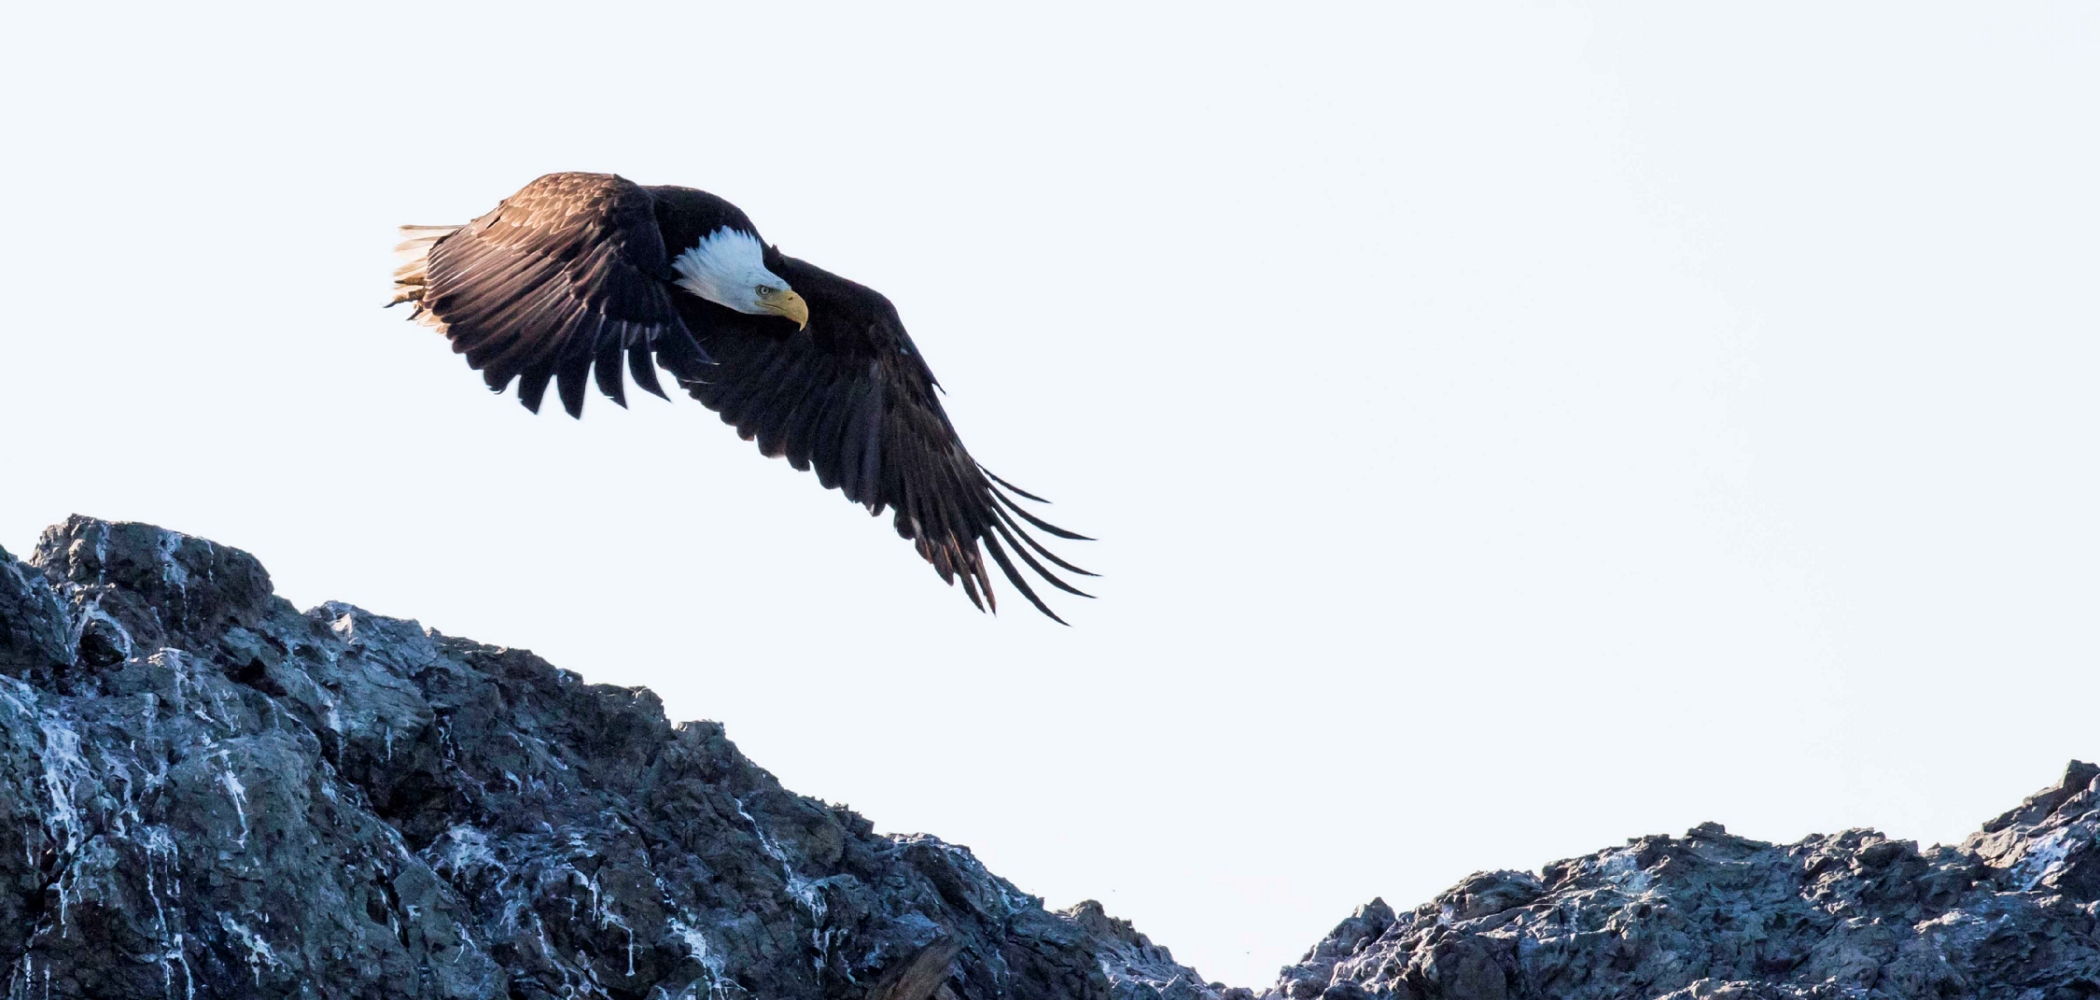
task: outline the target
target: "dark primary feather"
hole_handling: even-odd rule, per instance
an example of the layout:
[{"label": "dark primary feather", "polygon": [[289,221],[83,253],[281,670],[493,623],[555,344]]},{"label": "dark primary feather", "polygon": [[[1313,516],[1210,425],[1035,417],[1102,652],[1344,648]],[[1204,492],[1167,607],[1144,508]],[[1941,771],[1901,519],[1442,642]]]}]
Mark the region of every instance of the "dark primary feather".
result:
[{"label": "dark primary feather", "polygon": [[896,530],[950,584],[959,582],[974,605],[997,610],[985,555],[1036,610],[1062,623],[1031,585],[1021,566],[1058,590],[1089,597],[1043,564],[1078,575],[1094,575],[1051,553],[1023,525],[1066,539],[1085,539],[1023,510],[1008,493],[1041,503],[1041,498],[992,475],[969,455],[937,398],[935,381],[888,300],[879,293],[768,248],[765,264],[806,300],[810,325],[798,331],[789,320],[740,314],[674,286],[670,260],[722,224],[757,233],[738,209],[713,195],[683,187],[641,187],[612,175],[554,174],[538,179],[468,226],[415,239],[428,251],[397,272],[397,301],[413,302],[420,318],[437,325],[497,392],[516,381],[519,400],[536,411],[551,383],[570,415],[579,415],[592,377],[603,394],[624,406],[623,363],[640,389],[663,396],[655,371],[660,364],[681,386],[769,456],[781,457],[877,515],[890,509]]},{"label": "dark primary feather", "polygon": [[[1069,593],[1090,597],[1044,566],[1037,555],[1071,574],[1093,575],[1053,554],[1000,507],[1007,505],[1030,525],[1058,537],[1086,540],[1011,504],[998,480],[971,459],[938,399],[933,377],[888,300],[877,292],[776,251],[766,263],[809,303],[810,325],[804,330],[738,314],[688,295],[676,299],[689,327],[709,331],[701,337],[715,364],[701,364],[672,350],[659,350],[658,359],[690,392],[769,456],[784,458],[878,515],[889,508],[895,528],[946,581],[960,582],[975,603],[997,607],[984,555],[1037,610],[1062,623],[1032,587],[1007,550],[1044,582]],[[1041,500],[1008,484],[1013,493]]]}]

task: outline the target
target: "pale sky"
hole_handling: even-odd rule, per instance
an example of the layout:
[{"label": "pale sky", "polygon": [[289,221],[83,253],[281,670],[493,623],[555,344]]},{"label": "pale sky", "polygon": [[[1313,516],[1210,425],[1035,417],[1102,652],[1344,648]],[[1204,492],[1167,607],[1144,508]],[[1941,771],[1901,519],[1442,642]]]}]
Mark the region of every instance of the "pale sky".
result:
[{"label": "pale sky", "polygon": [[[253,551],[301,607],[336,598],[486,642],[527,647],[595,682],[650,685],[675,719],[711,718],[791,788],[959,843],[1055,908],[1094,896],[1212,979],[1257,986],[1372,895],[1409,907],[1477,869],[1524,868],[1708,820],[1768,840],[1870,824],[1898,837],[1951,842],[2100,748],[2100,486],[2095,275],[2100,273],[2100,7],[2089,3],[1145,6],[417,5],[29,7],[13,12],[1,66],[8,215],[0,360],[0,544],[20,554],[68,512],[152,522]],[[385,302],[396,224],[464,222],[540,173],[574,168],[707,188],[737,203],[786,251],[887,292],[944,384],[964,440],[996,472],[1059,503],[1046,513],[1102,540],[1063,549],[1102,574],[1098,601],[1061,600],[1069,630],[1024,607],[982,617],[879,522],[744,442],[692,400],[531,416]]]}]

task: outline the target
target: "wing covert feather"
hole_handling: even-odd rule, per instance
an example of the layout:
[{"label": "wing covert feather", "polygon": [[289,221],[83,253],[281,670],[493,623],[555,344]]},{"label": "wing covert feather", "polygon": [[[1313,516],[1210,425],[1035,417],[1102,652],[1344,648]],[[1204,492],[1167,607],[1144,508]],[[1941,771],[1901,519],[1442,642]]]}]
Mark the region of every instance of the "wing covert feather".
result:
[{"label": "wing covert feather", "polygon": [[475,221],[440,235],[413,238],[402,246],[411,259],[397,272],[397,302],[413,302],[419,318],[439,328],[495,392],[517,381],[519,401],[536,412],[551,381],[568,414],[580,415],[593,373],[601,393],[625,406],[619,354],[628,351],[636,384],[645,391],[663,395],[646,354],[666,341],[692,341],[674,300],[669,259],[649,191],[615,174],[557,173],[540,177]]}]

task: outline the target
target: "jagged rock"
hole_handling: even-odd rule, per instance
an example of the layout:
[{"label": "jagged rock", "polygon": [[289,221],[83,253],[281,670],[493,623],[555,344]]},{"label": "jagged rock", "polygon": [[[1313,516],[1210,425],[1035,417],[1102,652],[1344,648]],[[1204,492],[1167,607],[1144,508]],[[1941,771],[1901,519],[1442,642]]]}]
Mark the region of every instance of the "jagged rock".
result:
[{"label": "jagged rock", "polygon": [[18,562],[4,548],[0,548],[0,674],[49,678],[73,661],[66,617],[52,588],[37,571]]},{"label": "jagged rock", "polygon": [[2030,891],[2054,891],[2070,898],[2089,901],[2100,898],[2100,766],[2074,761],[2059,784],[2028,798],[2021,806],[1985,824],[1980,832],[1968,838],[1962,846],[2002,872],[2011,883]]},{"label": "jagged rock", "polygon": [[1396,914],[1374,899],[1281,974],[1268,1000],[1553,998],[1557,1000],[1892,1000],[1931,997],[2019,1000],[2062,1000],[2100,995],[2100,768],[2074,761],[2061,782],[1987,825],[1960,847],[1919,848],[1863,829],[1779,846],[1732,836],[1717,824],[1703,824],[1680,838],[1644,837],[1619,848],[1549,865],[1537,876],[1522,872],[1480,873],[1411,912]]},{"label": "jagged rock", "polygon": [[1152,942],[1129,922],[1109,916],[1098,901],[1088,899],[1058,914],[1072,921],[1096,943],[1099,964],[1109,979],[1113,1000],[1254,1000],[1252,990],[1199,981],[1192,970],[1175,962],[1169,950]]},{"label": "jagged rock", "polygon": [[[246,553],[154,527],[76,518],[47,531],[27,565],[0,549],[0,953],[10,998],[435,997],[842,1000],[1254,1000],[1254,992],[1208,982],[1093,901],[1058,914],[983,868],[968,849],[924,835],[881,835],[859,814],[790,793],[739,753],[716,722],[669,724],[649,691],[588,684],[522,650],[485,646],[332,602],[302,613],[272,593],[267,572]],[[1777,846],[1734,836],[1715,823],[1527,871],[1482,872],[1409,912],[1373,899],[1283,972],[1264,1000],[1910,1000],[2063,1000],[2100,995],[2100,767],[2074,761],[2064,778],[1956,847],[1920,848],[1861,829]]]},{"label": "jagged rock", "polygon": [[716,723],[669,724],[650,691],[588,684],[526,652],[459,640],[336,602],[302,613],[272,594],[267,572],[248,554],[155,527],[75,518],[46,532],[28,566],[0,550],[0,950],[11,997],[401,997],[830,998],[880,1000],[1125,997],[1130,986],[1177,1000],[1219,1000],[1192,972],[1103,914],[1058,915],[983,868],[967,849],[927,836],[883,836],[854,812],[792,794],[739,753]]}]

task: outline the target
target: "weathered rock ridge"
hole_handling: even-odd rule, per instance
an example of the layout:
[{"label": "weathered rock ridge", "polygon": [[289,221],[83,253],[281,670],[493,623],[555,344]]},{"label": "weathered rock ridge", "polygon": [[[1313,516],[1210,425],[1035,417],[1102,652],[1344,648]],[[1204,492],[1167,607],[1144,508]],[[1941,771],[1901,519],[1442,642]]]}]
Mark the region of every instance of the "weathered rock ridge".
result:
[{"label": "weathered rock ridge", "polygon": [[927,836],[880,836],[861,815],[791,793],[738,752],[715,722],[670,725],[649,691],[588,684],[524,651],[480,645],[333,602],[302,614],[274,594],[264,568],[246,553],[154,527],[75,518],[46,532],[28,564],[0,550],[0,957],[10,998],[467,997],[758,998],[1216,1000],[1220,992],[1092,904],[1059,915],[983,868],[967,849]]},{"label": "weathered rock ridge", "polygon": [[[26,564],[0,549],[0,954],[9,998],[423,997],[914,1000],[1253,1000],[1254,992],[1210,983],[1091,901],[1058,914],[983,868],[967,849],[924,835],[880,835],[859,814],[790,793],[736,750],[717,723],[669,724],[649,691],[588,684],[524,651],[480,645],[335,602],[301,613],[273,593],[265,570],[248,554],[160,528],[76,518],[46,532]],[[1405,913],[1373,899],[1282,974],[1263,1000],[1959,998],[2047,1000],[2100,996],[2100,767],[2074,762],[2061,780],[1958,846],[1925,849],[1861,829],[1777,846],[1733,836],[1714,823],[1528,871],[1483,872]]]},{"label": "weathered rock ridge", "polygon": [[1990,822],[1961,845],[1929,848],[1858,829],[1777,846],[1730,835],[1719,824],[1703,824],[1680,838],[1655,835],[1541,870],[1478,873],[1425,905],[1398,914],[1379,899],[1360,908],[1280,977],[1267,1000],[1407,1000],[1500,998],[1722,1000],[1973,998],[1977,1000],[2065,1000],[2100,996],[2100,767],[2075,760],[2058,783]]}]

